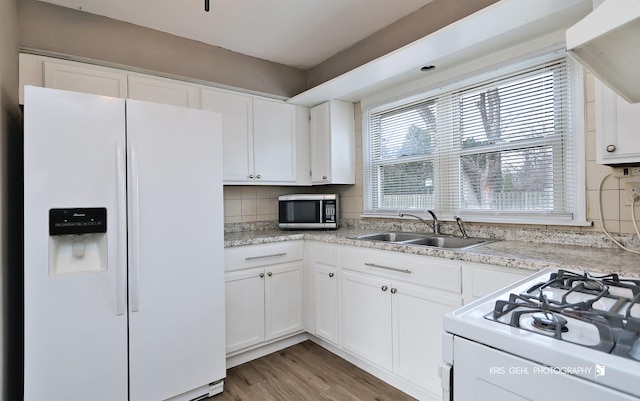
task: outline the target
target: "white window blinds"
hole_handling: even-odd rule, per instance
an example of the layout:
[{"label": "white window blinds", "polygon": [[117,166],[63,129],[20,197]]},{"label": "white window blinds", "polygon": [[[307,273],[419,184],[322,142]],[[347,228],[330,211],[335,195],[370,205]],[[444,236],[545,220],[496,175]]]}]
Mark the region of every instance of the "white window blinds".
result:
[{"label": "white window blinds", "polygon": [[470,85],[415,102],[391,108],[379,108],[368,113],[365,162],[365,214],[432,209],[444,214],[463,214],[559,215],[571,217],[575,193],[571,164],[574,158],[571,136],[570,77],[567,61],[564,57],[503,76]]}]

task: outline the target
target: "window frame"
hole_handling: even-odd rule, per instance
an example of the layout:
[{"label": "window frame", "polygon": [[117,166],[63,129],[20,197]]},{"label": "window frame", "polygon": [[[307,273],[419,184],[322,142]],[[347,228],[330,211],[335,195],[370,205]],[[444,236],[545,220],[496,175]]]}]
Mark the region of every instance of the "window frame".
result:
[{"label": "window frame", "polygon": [[[571,141],[574,163],[571,165],[563,164],[564,171],[561,190],[555,185],[554,193],[562,191],[562,201],[566,203],[565,209],[566,213],[546,212],[513,212],[490,210],[476,210],[464,209],[456,211],[450,207],[442,213],[441,218],[452,219],[454,214],[459,214],[467,221],[475,222],[556,225],[588,226],[592,223],[586,220],[585,159],[585,115],[584,70],[579,64],[569,57],[563,49],[556,49],[543,55],[533,56],[506,64],[489,72],[468,75],[457,82],[436,88],[424,88],[420,93],[404,97],[396,95],[395,100],[367,106],[363,109],[362,120],[363,180],[363,217],[397,218],[399,213],[404,212],[421,213],[419,209],[391,209],[373,208],[373,165],[369,157],[371,148],[370,123],[372,114],[387,110],[405,107],[422,102],[441,101],[444,96],[451,96],[475,85],[523,71],[531,67],[565,57],[568,77],[567,83],[570,93],[571,127],[567,137],[559,137],[560,142],[565,139]],[[427,159],[423,154],[392,160],[388,160],[384,163],[375,163],[375,166],[395,164]],[[438,169],[438,163],[434,163],[434,180],[444,185],[452,186],[456,185],[455,180],[443,180]],[[450,156],[450,160],[458,160],[461,155],[467,153],[478,154],[472,150],[465,151],[452,147],[448,151],[456,156]],[[483,154],[491,148],[501,150],[512,148],[511,144],[496,144],[482,149]],[[442,200],[434,197],[434,210],[439,211]],[[460,133],[456,131],[454,140],[460,141]],[[437,135],[438,140],[443,140],[443,135]],[[558,146],[558,137],[555,142],[552,146]],[[436,153],[431,159],[438,158]],[[551,144],[548,136],[546,142]],[[571,182],[567,185],[568,176]]]}]

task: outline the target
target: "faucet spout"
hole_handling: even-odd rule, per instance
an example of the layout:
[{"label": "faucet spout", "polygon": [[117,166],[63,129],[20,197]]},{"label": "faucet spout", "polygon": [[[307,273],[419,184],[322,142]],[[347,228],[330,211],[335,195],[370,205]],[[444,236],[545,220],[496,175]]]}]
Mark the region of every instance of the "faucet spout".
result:
[{"label": "faucet spout", "polygon": [[433,224],[431,224],[419,216],[415,215],[416,214],[403,213],[399,213],[399,217],[409,216],[413,217],[419,220],[427,225],[431,228],[433,229],[434,234],[440,234],[440,223],[436,216],[434,212],[428,209],[428,213],[432,216],[433,220]]},{"label": "faucet spout", "polygon": [[434,234],[440,234],[440,222],[438,218],[436,217],[435,213],[431,210],[427,210],[428,213],[432,216],[433,222],[433,226]]}]

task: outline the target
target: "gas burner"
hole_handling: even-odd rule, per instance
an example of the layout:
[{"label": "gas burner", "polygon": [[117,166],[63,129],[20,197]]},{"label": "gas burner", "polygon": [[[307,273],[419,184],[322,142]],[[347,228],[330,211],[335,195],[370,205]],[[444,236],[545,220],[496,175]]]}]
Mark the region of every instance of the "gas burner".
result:
[{"label": "gas burner", "polygon": [[531,325],[535,328],[545,331],[554,332],[558,330],[563,333],[570,331],[567,325],[567,320],[562,317],[549,312],[536,312],[531,315],[532,321]]}]

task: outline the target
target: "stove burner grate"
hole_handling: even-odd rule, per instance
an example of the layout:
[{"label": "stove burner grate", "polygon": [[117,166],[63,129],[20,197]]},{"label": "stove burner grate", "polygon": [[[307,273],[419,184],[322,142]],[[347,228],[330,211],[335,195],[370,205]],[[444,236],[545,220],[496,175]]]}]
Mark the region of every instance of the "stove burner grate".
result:
[{"label": "stove burner grate", "polygon": [[[559,270],[549,276],[549,280],[537,284],[520,294],[510,294],[508,300],[496,300],[493,312],[485,315],[486,319],[539,334],[544,334],[559,340],[569,342],[616,355],[640,361],[640,317],[632,316],[630,310],[640,304],[640,280],[620,279],[617,274],[594,276],[588,273],[580,274],[564,270]],[[593,330],[593,342],[587,343],[582,338],[584,329]],[[598,309],[593,306],[598,301]],[[572,327],[579,331],[574,332]]]}]

